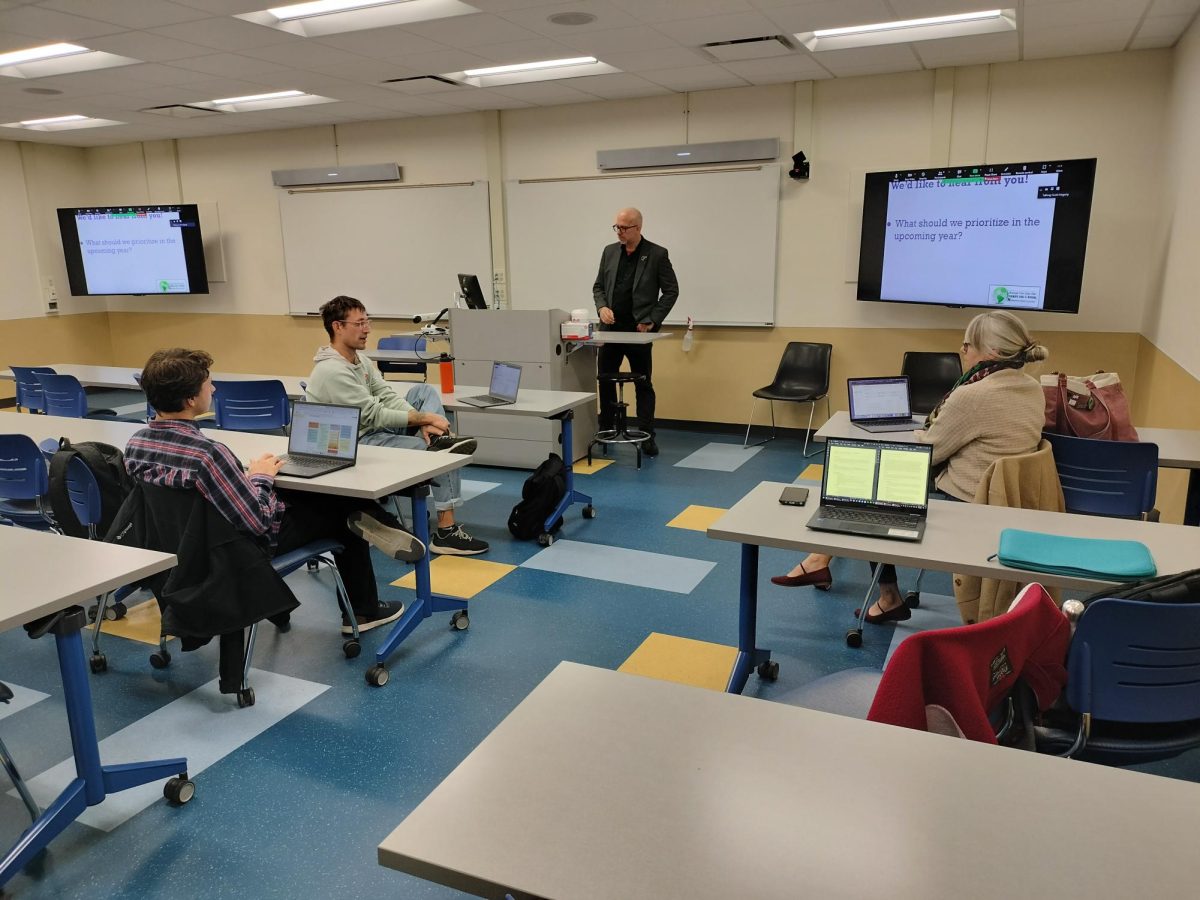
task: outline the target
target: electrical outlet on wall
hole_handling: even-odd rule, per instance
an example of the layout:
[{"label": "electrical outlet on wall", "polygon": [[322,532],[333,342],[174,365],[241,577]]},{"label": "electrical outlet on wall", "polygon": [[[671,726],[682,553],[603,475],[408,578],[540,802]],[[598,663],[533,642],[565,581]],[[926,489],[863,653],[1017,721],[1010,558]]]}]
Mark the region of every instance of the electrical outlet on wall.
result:
[{"label": "electrical outlet on wall", "polygon": [[58,297],[54,281],[52,277],[45,278],[45,300],[46,312],[50,314],[58,312]]}]

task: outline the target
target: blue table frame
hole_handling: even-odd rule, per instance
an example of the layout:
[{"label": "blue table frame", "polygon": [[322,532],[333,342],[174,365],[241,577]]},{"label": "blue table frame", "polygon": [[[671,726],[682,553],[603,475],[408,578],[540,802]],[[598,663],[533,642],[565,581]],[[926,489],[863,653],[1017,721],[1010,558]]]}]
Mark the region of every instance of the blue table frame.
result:
[{"label": "blue table frame", "polygon": [[[38,637],[47,632],[54,634],[63,686],[77,776],[25,832],[0,863],[0,888],[19,872],[88,807],[101,803],[107,795],[165,778],[178,778],[188,784],[186,758],[180,758],[111,765],[101,765],[89,682],[84,659],[84,650],[80,632],[88,624],[83,607],[72,606],[51,618],[51,625],[31,632],[31,637]],[[191,796],[190,790],[182,803]]]},{"label": "blue table frame", "polygon": [[[544,521],[543,532],[538,542],[548,547],[553,541],[552,527],[573,503],[585,504],[583,515],[585,519],[594,518],[595,512],[591,497],[575,489],[574,482],[573,462],[568,459],[565,463],[565,492],[557,505]],[[565,456],[573,456],[573,410],[567,410],[553,418],[559,419],[562,427],[562,445]]]}]

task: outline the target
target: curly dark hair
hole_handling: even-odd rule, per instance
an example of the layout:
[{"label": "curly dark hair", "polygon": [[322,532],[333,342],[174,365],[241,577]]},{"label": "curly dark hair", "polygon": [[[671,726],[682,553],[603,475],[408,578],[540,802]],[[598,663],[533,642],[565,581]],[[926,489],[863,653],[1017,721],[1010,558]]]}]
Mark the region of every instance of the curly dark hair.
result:
[{"label": "curly dark hair", "polygon": [[321,306],[319,310],[322,316],[324,327],[331,341],[334,336],[333,324],[338,321],[345,321],[348,314],[353,311],[358,310],[366,312],[365,306],[357,299],[343,295],[339,295]]},{"label": "curly dark hair", "polygon": [[141,385],[151,406],[156,410],[164,412],[178,412],[182,410],[187,400],[198,395],[204,383],[208,378],[214,358],[206,351],[181,348],[171,348],[157,351],[148,359],[141,372]]}]

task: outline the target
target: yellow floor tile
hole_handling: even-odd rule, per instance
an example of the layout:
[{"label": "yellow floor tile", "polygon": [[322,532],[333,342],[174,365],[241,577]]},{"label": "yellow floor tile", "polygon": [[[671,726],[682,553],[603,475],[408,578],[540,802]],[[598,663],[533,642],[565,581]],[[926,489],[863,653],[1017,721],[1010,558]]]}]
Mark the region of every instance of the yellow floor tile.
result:
[{"label": "yellow floor tile", "polygon": [[737,655],[736,647],[721,645],[652,632],[620,667],[618,671],[720,691],[724,690]]},{"label": "yellow floor tile", "polygon": [[704,532],[728,510],[724,509],[697,505],[689,505],[666,525],[669,527],[682,528]]},{"label": "yellow floor tile", "polygon": [[820,481],[823,476],[823,465],[819,464],[811,464],[797,476],[797,480],[809,480]]},{"label": "yellow floor tile", "polygon": [[[438,593],[466,599],[470,599],[514,570],[517,566],[464,557],[441,555],[433,559],[430,565],[432,591]],[[416,589],[415,571],[410,573],[392,583],[393,586]]]},{"label": "yellow floor tile", "polygon": [[594,457],[590,466],[585,458],[574,462],[573,470],[576,475],[589,475],[597,472],[612,464],[615,460],[611,459]]},{"label": "yellow floor tile", "polygon": [[157,646],[159,641],[161,622],[157,601],[152,599],[130,606],[125,617],[114,621],[105,621],[102,625],[101,632]]}]

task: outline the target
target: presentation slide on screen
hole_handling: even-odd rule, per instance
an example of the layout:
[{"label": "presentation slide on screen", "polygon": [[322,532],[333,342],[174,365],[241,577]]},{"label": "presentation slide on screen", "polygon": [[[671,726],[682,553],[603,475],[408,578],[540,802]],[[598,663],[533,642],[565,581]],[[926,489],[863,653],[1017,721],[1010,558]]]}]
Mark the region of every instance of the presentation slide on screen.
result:
[{"label": "presentation slide on screen", "polygon": [[288,450],[295,453],[326,456],[353,460],[355,453],[355,431],[358,421],[357,410],[333,406],[318,406],[304,405],[301,411],[299,403],[294,416]]},{"label": "presentation slide on screen", "polygon": [[934,179],[897,179],[889,183],[881,292],[888,299],[1033,309],[1043,309],[1051,236],[1056,204],[1057,173],[1022,173]]},{"label": "presentation slide on screen", "polygon": [[95,294],[189,293],[189,281],[178,211],[132,210],[128,212],[78,213],[75,218],[88,292]]},{"label": "presentation slide on screen", "polygon": [[877,451],[871,448],[836,445],[828,448],[826,491],[828,496],[846,499],[869,501],[873,500]]}]

